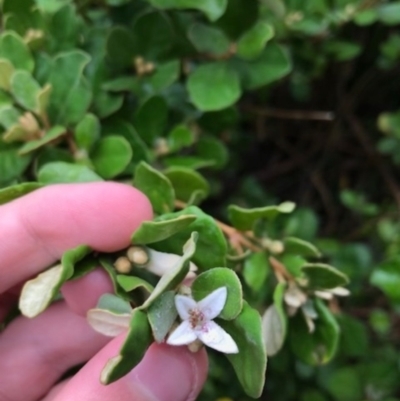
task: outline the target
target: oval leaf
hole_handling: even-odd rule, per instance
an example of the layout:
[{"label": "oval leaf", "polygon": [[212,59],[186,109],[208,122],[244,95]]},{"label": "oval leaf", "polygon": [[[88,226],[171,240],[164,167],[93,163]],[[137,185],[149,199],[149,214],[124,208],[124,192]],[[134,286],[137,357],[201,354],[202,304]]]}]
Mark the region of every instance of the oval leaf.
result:
[{"label": "oval leaf", "polygon": [[174,301],[175,297],[175,291],[168,291],[160,295],[162,296],[156,299],[148,309],[148,317],[153,333],[155,339],[158,343],[162,342],[170,330],[177,317],[177,312]]},{"label": "oval leaf", "polygon": [[307,277],[308,281],[308,288],[315,290],[327,290],[342,286],[347,285],[349,281],[347,276],[343,273],[337,269],[329,265],[323,264],[322,263],[318,264],[308,264],[304,265],[301,269]]},{"label": "oval leaf", "polygon": [[102,384],[109,384],[117,380],[122,377],[134,368],[142,359],[147,349],[153,341],[151,330],[146,313],[134,308],[131,317],[129,331],[120,351],[118,356],[110,359],[102,371],[100,380]]},{"label": "oval leaf", "polygon": [[235,70],[230,69],[225,63],[220,62],[216,62],[199,66],[189,77],[187,84],[189,95],[192,101],[197,108],[202,111],[214,111],[223,109],[228,107],[235,103],[241,95],[239,78]]},{"label": "oval leaf", "polygon": [[128,141],[123,136],[107,136],[96,143],[91,156],[96,172],[101,176],[106,179],[112,178],[123,172],[131,160],[132,156],[132,149]]},{"label": "oval leaf", "polygon": [[243,296],[241,283],[237,275],[231,270],[227,268],[213,268],[213,269],[205,272],[199,275],[192,284],[192,295],[195,300],[199,301],[215,290],[221,287],[227,287],[227,299],[224,307],[219,317],[226,320],[232,320],[239,314],[243,306]]},{"label": "oval leaf", "polygon": [[259,208],[247,209],[234,205],[230,205],[228,209],[229,217],[230,220],[235,227],[243,231],[248,230],[252,230],[254,225],[258,220],[262,219],[266,219],[270,220],[274,218],[281,213],[291,213],[294,209],[296,205],[292,202],[284,202],[276,206],[268,206]]},{"label": "oval leaf", "polygon": [[167,177],[160,172],[144,162],[141,162],[137,167],[135,171],[134,183],[135,187],[144,193],[149,199],[156,213],[166,213],[172,211],[174,207],[175,194],[171,183]]},{"label": "oval leaf", "polygon": [[261,395],[264,385],[267,359],[266,352],[262,337],[262,328],[260,315],[257,311],[244,302],[242,311],[237,318],[231,321],[218,320],[218,324],[230,334],[236,343],[239,349],[239,354],[227,354],[226,356],[233,366],[237,376],[246,393],[253,398],[257,398]]},{"label": "oval leaf", "polygon": [[69,163],[63,162],[52,162],[46,164],[39,170],[38,177],[38,181],[44,184],[66,183],[83,182],[88,182],[103,181],[103,179],[87,167],[83,165],[77,165]]}]

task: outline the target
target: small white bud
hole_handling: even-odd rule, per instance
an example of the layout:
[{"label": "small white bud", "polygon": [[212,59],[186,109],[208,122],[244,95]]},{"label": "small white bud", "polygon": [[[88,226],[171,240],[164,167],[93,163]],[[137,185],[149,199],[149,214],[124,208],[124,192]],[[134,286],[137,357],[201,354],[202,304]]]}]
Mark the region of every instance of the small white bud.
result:
[{"label": "small white bud", "polygon": [[271,253],[278,254],[282,253],[284,250],[284,246],[282,242],[277,240],[272,240],[269,248]]},{"label": "small white bud", "polygon": [[141,266],[142,266],[146,265],[149,261],[149,256],[145,249],[143,247],[137,246],[133,246],[129,248],[127,252],[127,256],[130,261],[136,265]]},{"label": "small white bud", "polygon": [[121,256],[115,261],[114,266],[118,273],[126,274],[129,273],[131,271],[132,267],[131,263],[127,257]]}]

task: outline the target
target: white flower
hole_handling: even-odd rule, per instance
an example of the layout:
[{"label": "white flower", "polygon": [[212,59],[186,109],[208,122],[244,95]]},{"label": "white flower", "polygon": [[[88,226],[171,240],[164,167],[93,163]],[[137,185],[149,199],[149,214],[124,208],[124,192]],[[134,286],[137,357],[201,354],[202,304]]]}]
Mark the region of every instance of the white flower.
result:
[{"label": "white flower", "polygon": [[226,302],[227,296],[227,291],[226,287],[220,287],[198,302],[187,296],[179,295],[175,295],[175,305],[182,322],[168,337],[167,343],[171,345],[187,345],[198,339],[206,345],[219,351],[225,353],[239,353],[237,345],[230,335],[212,320],[220,314]]}]

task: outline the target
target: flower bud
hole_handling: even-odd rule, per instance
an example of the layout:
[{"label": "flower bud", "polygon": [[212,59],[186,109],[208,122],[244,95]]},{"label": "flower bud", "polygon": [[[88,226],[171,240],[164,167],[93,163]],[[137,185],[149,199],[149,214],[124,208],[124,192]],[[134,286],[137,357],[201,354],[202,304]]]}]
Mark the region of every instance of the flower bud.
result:
[{"label": "flower bud", "polygon": [[139,267],[146,265],[149,261],[149,256],[145,249],[143,247],[137,246],[133,246],[128,249],[127,254],[128,259],[134,264],[138,266]]},{"label": "flower bud", "polygon": [[132,267],[131,263],[127,257],[121,256],[115,261],[114,266],[117,272],[124,274],[126,274],[130,272],[132,268]]}]

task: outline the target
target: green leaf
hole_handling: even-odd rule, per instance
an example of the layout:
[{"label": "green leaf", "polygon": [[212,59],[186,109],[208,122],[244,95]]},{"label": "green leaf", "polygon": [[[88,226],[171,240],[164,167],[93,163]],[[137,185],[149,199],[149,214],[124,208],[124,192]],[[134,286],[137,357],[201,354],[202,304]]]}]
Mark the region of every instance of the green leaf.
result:
[{"label": "green leaf", "polygon": [[301,314],[297,314],[294,318],[290,320],[289,338],[291,347],[294,353],[304,362],[311,365],[317,365],[324,364],[330,361],[335,354],[338,344],[340,331],[337,323],[334,317],[327,307],[318,299],[315,304],[318,317],[315,321],[316,328],[314,332],[310,334],[304,319]]},{"label": "green leaf", "polygon": [[150,88],[155,93],[161,92],[172,85],[179,78],[180,70],[180,64],[179,60],[173,60],[171,61],[156,65],[156,70],[148,77],[144,77],[142,81],[146,88]]},{"label": "green leaf", "polygon": [[56,297],[63,283],[73,276],[75,264],[81,260],[92,251],[88,246],[82,245],[65,252],[62,256],[61,263],[41,273],[33,279],[29,280],[25,283],[20,296],[19,305],[21,311],[23,315],[32,318],[44,311]]},{"label": "green leaf", "polygon": [[393,301],[397,303],[400,302],[400,257],[396,256],[380,264],[373,272],[370,279],[371,284],[377,287],[382,291]]},{"label": "green leaf", "polygon": [[266,346],[267,355],[270,356],[276,355],[282,347],[286,338],[287,328],[287,317],[285,311],[283,300],[286,287],[286,283],[279,283],[274,290],[273,303],[265,312],[262,319],[264,342]]},{"label": "green leaf", "polygon": [[93,250],[89,246],[85,245],[80,245],[63,253],[61,259],[61,263],[63,267],[65,276],[67,279],[73,276],[75,265],[88,255]]},{"label": "green leaf", "polygon": [[257,23],[248,31],[241,37],[237,45],[237,52],[238,56],[246,60],[250,60],[254,59],[259,56],[262,52],[267,42],[272,39],[275,33],[273,26],[261,21]]},{"label": "green leaf", "polygon": [[375,23],[378,18],[378,14],[376,9],[362,9],[358,11],[354,17],[354,23],[359,26],[367,26],[372,24]]},{"label": "green leaf", "polygon": [[146,281],[138,277],[133,276],[121,275],[117,275],[116,278],[117,282],[121,287],[124,291],[129,292],[133,291],[139,288],[143,288],[144,289],[150,294],[153,290],[153,286]]},{"label": "green leaf", "polygon": [[31,192],[42,187],[41,183],[31,182],[25,182],[27,183],[18,184],[8,187],[0,189],[0,205],[4,204],[18,198]]},{"label": "green leaf", "polygon": [[39,9],[43,11],[44,13],[53,14],[56,12],[66,4],[70,3],[72,1],[70,0],[36,0],[37,5]]},{"label": "green leaf", "polygon": [[111,312],[107,310],[95,308],[89,310],[86,315],[87,321],[94,330],[106,336],[114,337],[126,331],[129,326],[130,321],[131,317],[131,311],[128,313],[122,314]]},{"label": "green leaf", "polygon": [[308,288],[316,290],[322,290],[331,289],[342,286],[347,285],[349,281],[347,276],[340,271],[333,267],[329,265],[320,263],[316,263],[312,264],[307,264],[301,267],[303,272],[306,276],[308,280]]},{"label": "green leaf", "polygon": [[50,84],[46,84],[43,88],[40,89],[36,96],[36,103],[37,107],[35,111],[43,118],[47,118],[47,108],[50,100],[50,96],[52,92],[52,87]]},{"label": "green leaf", "polygon": [[[102,126],[105,135],[111,135],[116,132],[120,135],[125,137],[130,144],[132,148],[133,152],[132,160],[132,164],[138,163],[142,161],[147,161],[150,159],[149,150],[147,146],[143,141],[135,130],[132,125],[127,122],[122,120],[110,119],[107,123]],[[133,166],[132,169],[133,172]]]},{"label": "green leaf", "polygon": [[151,326],[154,338],[159,343],[163,342],[163,341],[170,330],[177,317],[177,312],[174,301],[175,297],[175,291],[167,291],[162,294],[158,299],[156,299],[148,309],[148,316],[149,322]]},{"label": "green leaf", "polygon": [[176,152],[180,150],[193,144],[195,140],[195,136],[191,129],[187,126],[183,124],[174,127],[168,135],[168,147],[170,152]]},{"label": "green leaf", "polygon": [[265,219],[269,220],[273,219],[278,215],[282,213],[291,213],[294,209],[296,205],[292,202],[284,202],[276,206],[268,206],[259,208],[247,209],[234,205],[229,205],[228,210],[229,218],[233,225],[235,227],[243,231],[252,230],[254,225],[257,221],[261,219]]},{"label": "green leaf", "polygon": [[334,370],[329,376],[326,386],[328,391],[335,400],[340,401],[349,401],[360,400],[364,398],[363,380],[361,376],[359,371],[357,371],[355,367],[348,366],[350,367],[344,367]]},{"label": "green leaf", "polygon": [[290,254],[285,252],[285,253],[278,258],[280,262],[284,265],[290,274],[296,278],[300,278],[302,275],[302,267],[308,262],[302,256]]},{"label": "green leaf", "polygon": [[229,50],[230,46],[230,41],[223,32],[217,28],[207,25],[199,23],[196,23],[190,27],[188,34],[190,40],[194,46],[200,53],[204,53],[218,56],[226,54]]},{"label": "green leaf", "polygon": [[17,123],[18,123],[21,114],[16,108],[11,105],[5,105],[1,107],[0,108],[0,123],[4,128],[9,129]]},{"label": "green leaf", "polygon": [[254,252],[245,260],[243,268],[243,277],[247,285],[256,293],[260,291],[265,285],[265,281],[269,274],[271,269],[267,256],[266,252]]},{"label": "green leaf", "polygon": [[75,5],[71,4],[66,4],[54,13],[50,21],[49,28],[48,26],[49,32],[47,37],[54,54],[59,52],[76,48],[79,40],[79,35],[84,26],[82,18],[77,12]]},{"label": "green leaf", "polygon": [[36,20],[36,12],[33,10],[35,6],[34,0],[4,0],[2,3],[2,10],[4,17],[4,24],[3,29],[9,29],[10,23],[10,19],[18,20],[18,26],[20,29],[15,29],[19,34],[23,35],[30,28],[36,28],[37,21]]},{"label": "green leaf", "polygon": [[59,123],[67,125],[78,123],[85,115],[92,99],[92,94],[88,84],[82,73],[90,60],[90,56],[82,51],[78,50],[72,50],[72,51],[61,53],[54,58],[50,72],[49,81],[53,88],[50,99],[49,110],[52,123]]},{"label": "green leaf", "polygon": [[173,210],[174,206],[175,194],[172,185],[167,177],[160,172],[144,162],[142,162],[136,167],[134,181],[135,187],[144,193],[149,199],[152,204],[153,208],[156,213],[165,213]]},{"label": "green leaf", "polygon": [[[142,13],[135,21],[133,27],[134,41],[133,45],[135,56],[140,56],[147,60],[156,60],[165,58],[169,53],[171,46],[175,39],[172,28],[171,20],[167,14],[156,11],[154,12]],[[147,38],[144,42],[143,38]]]},{"label": "green leaf", "polygon": [[319,258],[322,256],[319,250],[314,245],[307,241],[305,241],[299,238],[293,237],[287,237],[283,240],[285,251],[286,252],[306,257],[312,257]]},{"label": "green leaf", "polygon": [[267,358],[262,336],[262,332],[261,319],[259,313],[244,302],[242,311],[237,318],[231,321],[218,320],[218,324],[230,334],[238,346],[239,350],[239,354],[230,354],[226,356],[233,366],[240,383],[247,394],[254,398],[258,398],[261,394],[264,386]]},{"label": "green leaf", "polygon": [[196,9],[203,12],[207,16],[209,20],[214,21],[221,17],[224,13],[227,6],[228,0],[203,0],[200,2],[197,0],[148,0],[153,6],[162,9],[169,9],[173,8],[180,9]]},{"label": "green leaf", "polygon": [[19,69],[29,71],[27,72],[32,72],[34,68],[34,61],[29,49],[28,48],[21,37],[14,32],[6,31],[1,34],[0,39],[0,58],[6,59],[12,64],[15,69]]},{"label": "green leaf", "polygon": [[97,304],[96,308],[106,310],[118,314],[124,314],[132,312],[132,308],[128,302],[124,300],[113,294],[105,294],[101,295]]},{"label": "green leaf", "polygon": [[[340,325],[341,332],[340,343],[340,350],[341,354],[351,358],[359,358],[367,354],[370,346],[369,341],[369,335],[370,327],[365,324],[361,321],[349,315],[341,313],[338,317],[338,321]],[[371,311],[370,319],[374,312],[375,311]],[[372,328],[375,325],[371,324]]]},{"label": "green leaf", "polygon": [[235,70],[229,68],[227,64],[223,62],[215,62],[199,66],[189,77],[187,83],[187,88],[191,100],[196,107],[202,111],[214,111],[226,108],[237,102],[241,95],[239,78]]},{"label": "green leaf", "polygon": [[74,131],[74,136],[77,146],[82,149],[89,151],[91,150],[93,146],[100,137],[100,129],[101,129],[99,120],[94,114],[88,113],[83,118],[77,125]]},{"label": "green leaf", "polygon": [[107,56],[107,60],[117,69],[123,69],[127,68],[132,65],[132,61],[134,56],[135,49],[134,42],[134,37],[131,31],[123,27],[117,26],[111,28],[107,40],[106,46]]},{"label": "green leaf", "polygon": [[119,352],[119,355],[110,359],[102,371],[100,380],[102,384],[109,384],[117,380],[125,375],[135,367],[142,359],[147,349],[153,341],[151,330],[147,317],[147,314],[138,309],[134,309],[132,313],[129,332]]},{"label": "green leaf", "polygon": [[134,125],[141,138],[149,145],[153,147],[155,139],[156,139],[162,136],[168,119],[168,108],[164,99],[159,96],[153,96],[146,101],[137,111],[134,118]]},{"label": "green leaf", "polygon": [[120,6],[126,4],[130,2],[130,0],[106,0],[106,3],[111,6]]},{"label": "green leaf", "polygon": [[166,218],[163,215],[161,221],[158,217],[152,221],[146,221],[141,224],[131,237],[131,242],[134,244],[147,244],[162,241],[174,235],[189,226],[197,217],[194,215],[169,214]]},{"label": "green leaf", "polygon": [[51,128],[47,131],[43,137],[37,140],[33,140],[28,142],[21,147],[18,153],[21,155],[25,155],[53,142],[53,141],[62,137],[66,134],[67,131],[65,127],[60,126],[56,125]]},{"label": "green leaf", "polygon": [[169,167],[184,167],[195,170],[198,169],[212,166],[216,163],[211,160],[205,160],[199,157],[191,156],[177,156],[173,157],[168,157],[163,159],[165,165]]},{"label": "green leaf", "polygon": [[396,112],[392,113],[382,113],[379,115],[377,123],[379,130],[386,134],[395,136],[397,138],[395,139],[400,138],[400,112]]},{"label": "green leaf", "polygon": [[195,232],[193,232],[189,240],[185,244],[183,248],[183,254],[178,263],[171,268],[163,275],[159,281],[148,299],[144,303],[141,307],[142,309],[146,309],[150,307],[161,295],[167,291],[174,289],[177,285],[181,283],[186,276],[189,271],[189,266],[190,260],[193,256],[196,249],[196,242],[198,238],[198,234]]},{"label": "green leaf", "polygon": [[122,107],[124,98],[122,94],[118,94],[109,93],[103,90],[99,90],[94,94],[93,103],[93,112],[98,115],[99,118],[103,119],[110,116],[116,112]]},{"label": "green leaf", "polygon": [[340,40],[334,41],[333,40],[326,43],[325,48],[327,53],[331,54],[336,60],[341,61],[345,61],[350,60],[358,56],[362,52],[362,48],[359,44],[351,42],[345,41],[338,41]]},{"label": "green leaf", "polygon": [[210,136],[205,136],[203,134],[197,144],[197,150],[198,154],[202,159],[207,161],[212,162],[212,167],[217,169],[221,169],[226,166],[229,160],[229,153],[227,148],[225,144],[220,140],[214,137]]},{"label": "green leaf", "polygon": [[[239,0],[229,0],[227,6],[226,11],[217,22],[217,25],[223,29],[230,37],[236,41],[241,35],[252,27],[256,22],[260,13],[260,5],[257,1]],[[267,0],[263,0],[264,4]]]},{"label": "green leaf", "polygon": [[132,149],[128,141],[123,136],[108,136],[101,139],[95,144],[91,156],[96,172],[105,179],[109,179],[114,177],[123,172],[131,160],[132,156]]},{"label": "green leaf", "polygon": [[26,156],[22,157],[18,155],[16,146],[10,145],[5,145],[0,142],[0,184],[8,184],[14,179],[20,176],[27,167],[31,160],[31,156]]},{"label": "green leaf", "polygon": [[241,70],[243,83],[246,89],[255,89],[274,82],[289,74],[292,68],[291,62],[286,52],[278,45],[274,43],[269,43],[264,49],[260,56],[256,59],[247,63],[242,62],[240,69]]},{"label": "green leaf", "polygon": [[103,179],[87,167],[83,165],[77,165],[69,163],[63,162],[52,162],[46,164],[39,170],[38,177],[38,181],[44,184],[66,183],[83,182],[87,182],[102,181]]},{"label": "green leaf", "polygon": [[[195,231],[199,233],[199,238],[197,242],[196,251],[192,259],[193,262],[198,266],[200,270],[204,271],[216,266],[226,266],[227,242],[221,230],[218,226],[214,219],[195,206],[190,206],[179,212],[173,214],[174,217],[192,215],[197,216],[197,219],[191,223],[188,227],[182,230],[173,236],[163,241],[157,243],[152,246],[161,252],[179,253],[182,245],[191,232]],[[169,219],[171,215],[167,214],[159,217],[160,220]]]},{"label": "green leaf", "polygon": [[[13,100],[11,96],[3,90],[0,87],[0,109],[4,107],[8,107],[12,106],[13,102]],[[1,60],[0,62],[1,64]]]},{"label": "green leaf", "polygon": [[5,59],[0,59],[0,89],[3,89],[7,91],[10,89],[11,82],[11,78],[14,73],[15,70],[13,66],[9,60]]},{"label": "green leaf", "polygon": [[237,317],[241,311],[243,306],[243,296],[241,283],[237,275],[231,270],[227,268],[219,268],[217,267],[202,273],[195,280],[192,284],[192,295],[195,300],[199,301],[215,290],[221,287],[227,287],[227,299],[223,309],[218,317],[225,320],[231,320]]},{"label": "green leaf", "polygon": [[[207,181],[202,175],[195,171],[191,169],[183,167],[171,167],[164,171],[164,175],[168,178],[172,185],[174,189],[176,197],[180,200],[185,202],[189,202],[192,198],[194,193],[197,192],[198,194],[198,201],[206,198],[210,190],[209,185]],[[201,197],[199,197],[199,192],[201,192]]]},{"label": "green leaf", "polygon": [[18,142],[24,141],[31,138],[29,138],[29,132],[28,132],[18,123],[9,128],[4,134],[3,136],[3,140],[5,143]]},{"label": "green leaf", "polygon": [[378,19],[382,22],[387,25],[396,25],[400,23],[400,2],[397,1],[386,4],[382,4],[378,6],[377,11],[378,15]]}]

